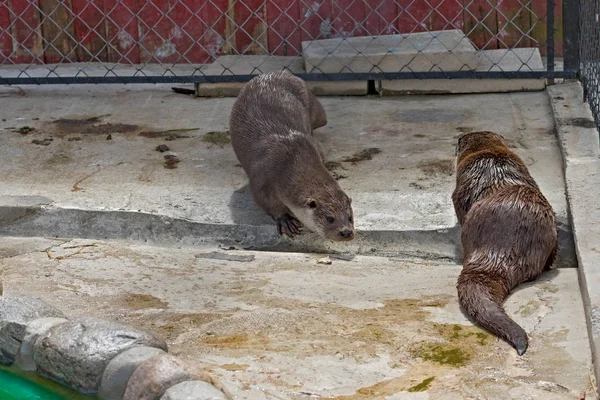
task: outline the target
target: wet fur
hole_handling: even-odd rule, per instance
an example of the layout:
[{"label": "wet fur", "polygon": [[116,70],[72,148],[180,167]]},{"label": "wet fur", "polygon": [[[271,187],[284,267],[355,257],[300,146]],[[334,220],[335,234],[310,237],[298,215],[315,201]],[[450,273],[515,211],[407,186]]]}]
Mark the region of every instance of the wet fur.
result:
[{"label": "wet fur", "polygon": [[[241,91],[233,107],[230,122],[230,131],[233,149],[249,180],[254,201],[277,222],[279,233],[294,236],[304,226],[332,240],[348,240],[354,236],[351,201],[326,169],[321,149],[312,131],[327,124],[326,113],[321,104],[308,88],[305,82],[289,73],[283,71],[260,75],[249,82]],[[352,237],[341,237],[341,231]],[[335,221],[331,224],[327,219],[332,217]]]},{"label": "wet fur", "polygon": [[507,147],[502,136],[491,132],[474,132],[462,136],[457,147],[456,187],[452,196],[457,217],[462,228],[463,268],[458,280],[457,288],[460,305],[480,326],[510,343],[521,356],[528,348],[527,333],[505,314],[502,304],[513,288],[522,283],[534,280],[554,263],[557,247],[557,232],[555,215],[551,206],[543,195],[521,159]]}]

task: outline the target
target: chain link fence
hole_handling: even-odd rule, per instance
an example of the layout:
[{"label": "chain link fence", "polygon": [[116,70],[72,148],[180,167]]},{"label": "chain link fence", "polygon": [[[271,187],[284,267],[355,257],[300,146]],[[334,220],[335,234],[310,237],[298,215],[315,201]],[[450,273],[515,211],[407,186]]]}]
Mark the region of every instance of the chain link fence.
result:
[{"label": "chain link fence", "polygon": [[600,130],[600,33],[600,3],[596,0],[582,0],[580,17],[581,21],[580,28],[580,39],[581,79],[584,90],[584,101],[588,101],[597,126]]},{"label": "chain link fence", "polygon": [[574,70],[556,70],[553,59],[563,53],[562,3],[551,0],[147,0],[0,0],[0,80],[1,84],[180,82],[243,82],[257,74],[285,68],[307,80],[334,80],[458,78],[546,78],[575,76]]}]

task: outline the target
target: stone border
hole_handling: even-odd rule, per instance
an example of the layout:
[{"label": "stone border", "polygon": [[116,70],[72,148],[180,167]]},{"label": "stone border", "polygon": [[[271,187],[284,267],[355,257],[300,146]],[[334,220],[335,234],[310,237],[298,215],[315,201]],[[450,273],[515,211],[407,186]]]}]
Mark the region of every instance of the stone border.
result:
[{"label": "stone border", "polygon": [[596,382],[600,381],[600,290],[600,219],[600,208],[598,194],[600,187],[600,149],[599,134],[588,104],[583,102],[583,91],[579,82],[550,86],[548,90],[555,120],[555,125],[562,153],[568,206],[572,225],[578,264],[579,279],[586,316]]},{"label": "stone border", "polygon": [[13,365],[25,371],[36,371],[39,375],[53,380],[79,392],[89,394],[97,394],[102,400],[219,400],[232,399],[231,395],[223,385],[207,373],[191,367],[179,359],[169,354],[166,342],[156,334],[140,330],[129,325],[86,317],[69,320],[61,311],[38,299],[18,296],[1,296],[0,301],[0,364]]}]

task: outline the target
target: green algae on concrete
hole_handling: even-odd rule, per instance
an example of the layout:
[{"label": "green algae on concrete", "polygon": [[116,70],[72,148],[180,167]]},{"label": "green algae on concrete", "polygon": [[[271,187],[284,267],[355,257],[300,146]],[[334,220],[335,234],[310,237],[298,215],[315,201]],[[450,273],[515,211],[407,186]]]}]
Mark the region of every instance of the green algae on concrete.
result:
[{"label": "green algae on concrete", "polygon": [[421,392],[425,391],[429,388],[435,377],[431,377],[424,380],[420,383],[412,387],[407,390],[409,392]]},{"label": "green algae on concrete", "polygon": [[476,326],[468,326],[453,324],[436,324],[435,327],[439,334],[449,340],[467,344],[468,343],[472,343],[476,345],[484,346],[490,343],[493,338],[491,334]]},{"label": "green algae on concrete", "polygon": [[470,362],[473,356],[475,348],[479,346],[485,346],[491,342],[492,335],[475,326],[465,326],[453,324],[436,324],[434,327],[438,334],[447,340],[444,342],[425,342],[416,347],[411,350],[412,355],[427,361],[432,361],[440,364],[458,368],[463,366]]},{"label": "green algae on concrete", "polygon": [[68,388],[50,380],[43,378],[36,374],[20,371],[13,367],[8,367],[0,366],[0,400],[93,400],[98,398],[96,397],[82,394]]},{"label": "green algae on concrete", "polygon": [[421,358],[427,361],[431,361],[458,368],[464,366],[471,360],[472,354],[470,350],[443,343],[440,344],[426,343],[417,349],[412,351],[412,354]]},{"label": "green algae on concrete", "polygon": [[230,135],[228,131],[212,131],[214,132],[209,132],[204,135],[203,140],[205,142],[210,143],[214,145],[220,146],[222,148],[227,145],[231,143]]}]

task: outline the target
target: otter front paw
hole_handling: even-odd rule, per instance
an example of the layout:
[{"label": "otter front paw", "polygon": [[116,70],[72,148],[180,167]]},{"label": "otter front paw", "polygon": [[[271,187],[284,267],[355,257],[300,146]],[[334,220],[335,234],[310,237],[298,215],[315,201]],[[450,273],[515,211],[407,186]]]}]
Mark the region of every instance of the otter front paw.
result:
[{"label": "otter front paw", "polygon": [[278,231],[280,235],[286,235],[291,238],[300,233],[302,226],[301,222],[295,218],[290,216],[286,214],[283,216],[276,219]]}]

